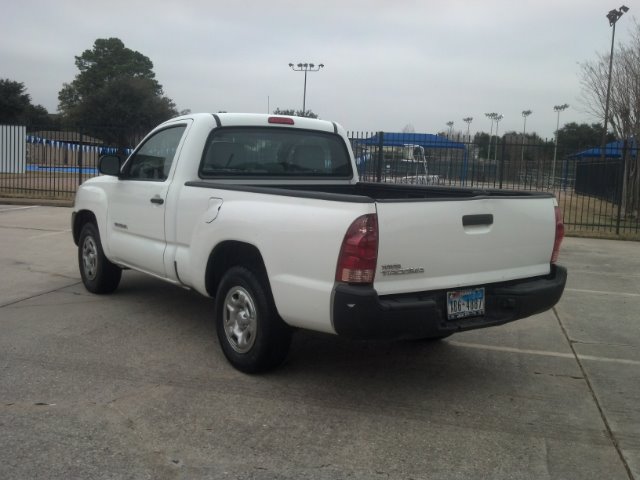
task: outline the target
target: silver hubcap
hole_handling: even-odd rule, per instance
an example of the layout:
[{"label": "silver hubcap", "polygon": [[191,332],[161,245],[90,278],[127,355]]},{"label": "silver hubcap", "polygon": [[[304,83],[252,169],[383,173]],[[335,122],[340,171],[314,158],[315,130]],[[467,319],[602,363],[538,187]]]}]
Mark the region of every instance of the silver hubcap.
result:
[{"label": "silver hubcap", "polygon": [[86,236],[82,246],[82,254],[83,268],[85,275],[89,280],[93,280],[95,278],[97,271],[97,266],[98,258],[97,247],[94,238],[90,236]]},{"label": "silver hubcap", "polygon": [[255,341],[257,326],[257,315],[253,300],[249,293],[243,287],[235,286],[227,294],[224,303],[224,310],[223,314],[224,328],[227,340],[233,349],[237,352],[243,354],[248,352],[252,347]]}]

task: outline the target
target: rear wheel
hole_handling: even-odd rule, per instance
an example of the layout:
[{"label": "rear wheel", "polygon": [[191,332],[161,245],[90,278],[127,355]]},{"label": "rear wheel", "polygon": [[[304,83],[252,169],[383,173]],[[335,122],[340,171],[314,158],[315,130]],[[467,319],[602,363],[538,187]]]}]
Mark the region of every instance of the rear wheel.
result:
[{"label": "rear wheel", "polygon": [[246,373],[254,373],[265,372],[278,366],[286,359],[291,339],[291,330],[278,315],[273,300],[265,275],[259,275],[242,266],[237,266],[229,269],[222,278],[216,296],[216,330],[222,350],[229,362],[237,369]]},{"label": "rear wheel", "polygon": [[78,248],[78,258],[79,268],[82,280],[85,287],[89,292],[100,294],[111,293],[118,287],[121,277],[121,269],[109,261],[105,256],[101,245],[99,232],[95,224],[91,223],[86,223],[82,228],[79,239]]}]

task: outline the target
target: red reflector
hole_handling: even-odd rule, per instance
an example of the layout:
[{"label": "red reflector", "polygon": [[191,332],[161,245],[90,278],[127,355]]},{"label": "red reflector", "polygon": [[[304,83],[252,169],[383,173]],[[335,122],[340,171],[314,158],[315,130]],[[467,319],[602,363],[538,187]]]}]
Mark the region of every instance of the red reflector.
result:
[{"label": "red reflector", "polygon": [[279,124],[294,125],[294,121],[292,118],[284,117],[269,117],[268,119],[268,123],[277,124]]},{"label": "red reflector", "polygon": [[553,250],[550,262],[553,264],[557,262],[559,254],[562,241],[564,237],[564,227],[562,215],[560,208],[556,206],[555,209],[555,214],[556,224],[555,237]]},{"label": "red reflector", "polygon": [[377,216],[374,214],[368,214],[357,218],[351,225],[345,235],[339,255],[336,273],[336,281],[340,282],[355,283],[373,283],[376,269],[378,245],[378,227]]}]

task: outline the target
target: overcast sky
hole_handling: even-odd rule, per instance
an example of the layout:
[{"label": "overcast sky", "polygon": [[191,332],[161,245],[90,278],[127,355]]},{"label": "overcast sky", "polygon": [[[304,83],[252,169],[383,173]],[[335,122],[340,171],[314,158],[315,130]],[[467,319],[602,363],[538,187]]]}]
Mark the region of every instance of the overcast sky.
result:
[{"label": "overcast sky", "polygon": [[[621,4],[602,0],[540,0],[356,1],[343,0],[149,1],[24,1],[3,3],[0,19],[0,77],[24,82],[34,102],[56,112],[58,91],[77,74],[73,57],[92,47],[96,38],[116,37],[153,60],[156,77],[179,108],[200,111],[266,112],[268,108],[302,108],[304,74],[290,70],[289,62],[325,63],[325,69],[308,75],[307,107],[326,119],[337,121],[347,129],[399,131],[409,123],[419,132],[446,131],[446,121],[455,121],[455,130],[467,130],[461,118],[472,115],[471,133],[490,130],[484,112],[498,112],[504,115],[499,131],[522,130],[521,110],[532,109],[526,129],[551,138],[555,129],[554,105],[567,103],[572,106],[561,115],[561,123],[592,121],[580,104],[580,62],[593,58],[597,51],[608,51],[612,34],[605,13]],[[617,25],[616,40],[626,40],[633,25],[638,2],[626,1],[631,10]]]}]

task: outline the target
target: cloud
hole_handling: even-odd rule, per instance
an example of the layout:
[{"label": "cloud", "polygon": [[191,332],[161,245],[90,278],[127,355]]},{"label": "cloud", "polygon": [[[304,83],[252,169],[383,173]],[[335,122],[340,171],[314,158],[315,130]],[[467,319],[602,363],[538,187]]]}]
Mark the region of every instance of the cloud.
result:
[{"label": "cloud", "polygon": [[[342,122],[349,130],[399,130],[409,122],[419,131],[433,132],[443,130],[450,119],[462,128],[462,116],[474,116],[473,129],[489,130],[483,114],[487,111],[499,111],[505,115],[501,129],[521,129],[521,109],[531,109],[535,112],[527,122],[543,136],[550,136],[555,129],[554,103],[576,104],[580,91],[577,62],[590,58],[596,50],[605,51],[610,37],[605,8],[596,0],[517,2],[503,0],[430,2],[412,1],[342,1],[304,2],[288,0],[257,1],[112,1],[87,4],[76,0],[56,3],[25,1],[5,5],[0,24],[4,37],[13,41],[0,44],[2,76],[24,82],[35,102],[55,111],[61,83],[71,81],[76,73],[73,58],[92,46],[95,39],[115,36],[152,59],[158,79],[180,108],[197,110],[264,111],[269,107],[301,108],[304,75],[290,71],[288,62],[324,62],[326,69],[308,76],[307,106],[324,117]],[[565,121],[591,121],[574,107],[562,114]],[[625,38],[624,29],[619,27],[620,40]]]}]

